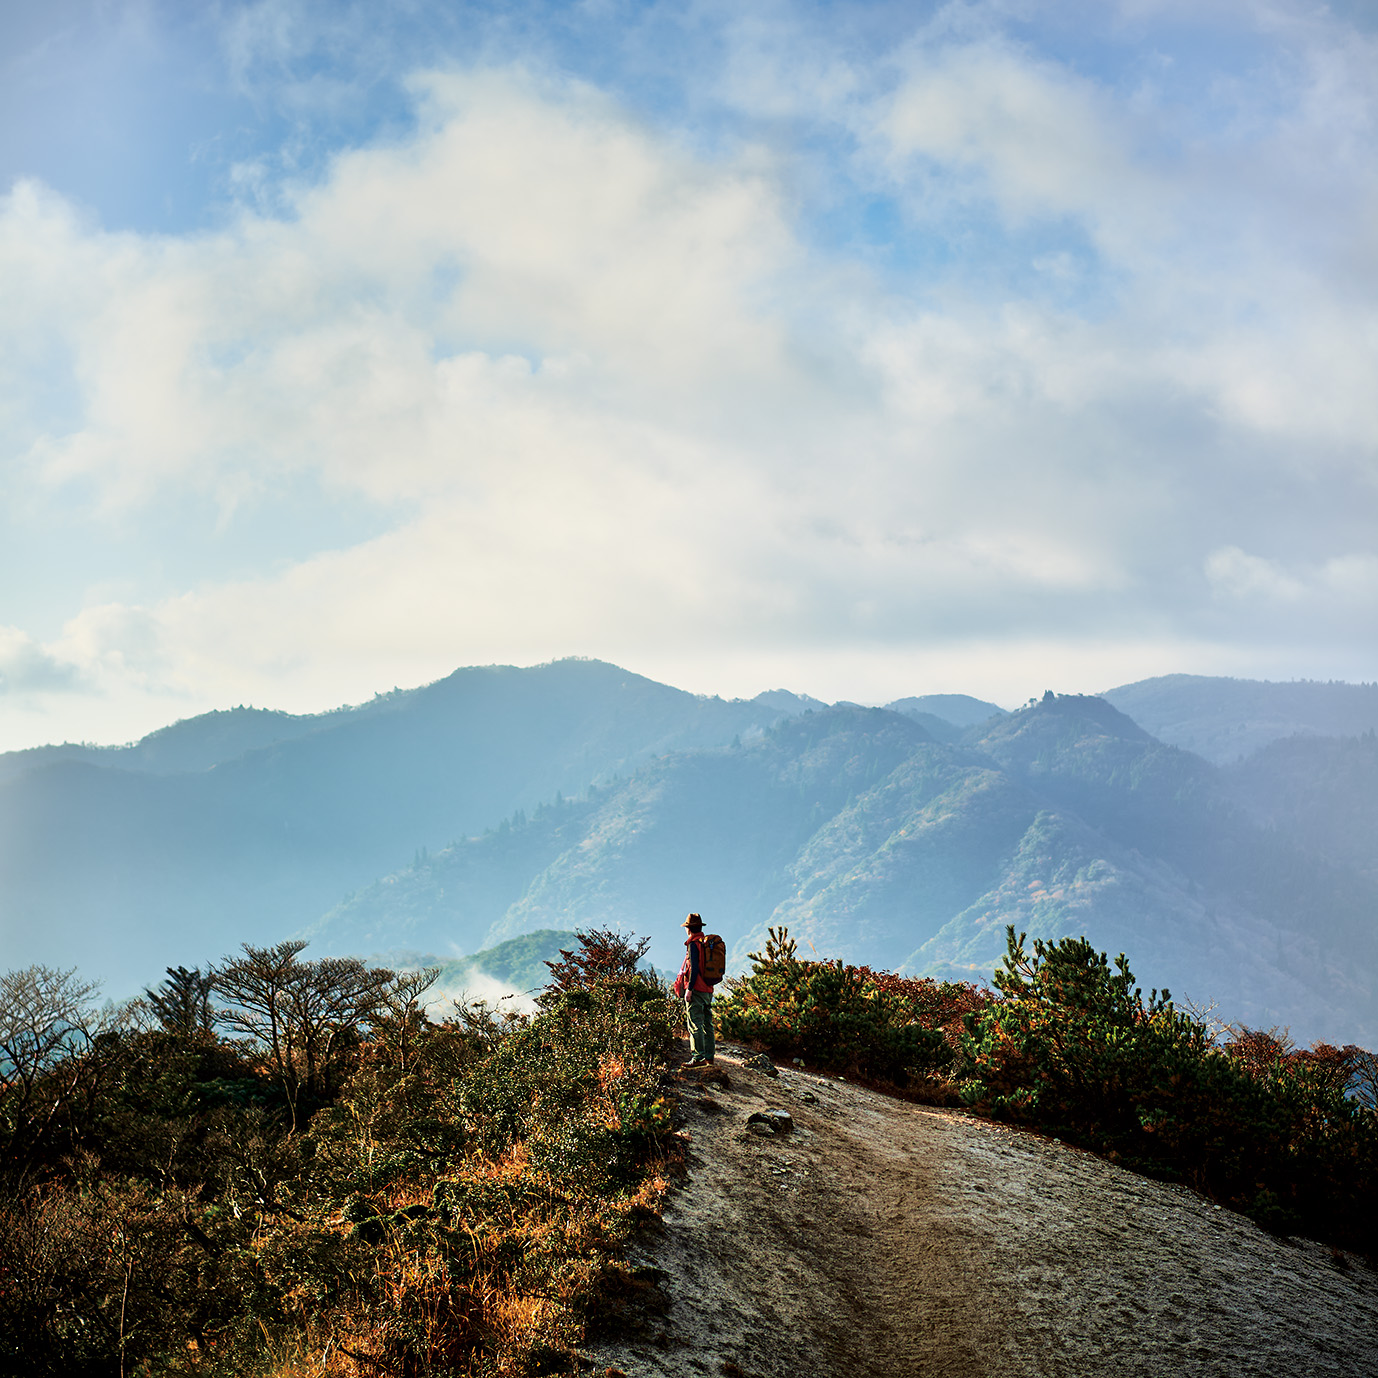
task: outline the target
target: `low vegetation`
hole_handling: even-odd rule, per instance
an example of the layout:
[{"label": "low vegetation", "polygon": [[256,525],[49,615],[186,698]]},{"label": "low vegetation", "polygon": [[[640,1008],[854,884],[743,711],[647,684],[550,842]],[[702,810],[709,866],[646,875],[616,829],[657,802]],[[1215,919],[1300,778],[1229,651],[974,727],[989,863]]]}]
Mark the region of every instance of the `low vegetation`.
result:
[{"label": "low vegetation", "polygon": [[[625,1239],[665,1193],[672,1124],[662,1080],[677,1010],[662,984],[638,965],[646,946],[602,930],[584,934],[547,964],[551,977],[529,1016],[474,1001],[429,1018],[423,999],[433,971],[394,973],[350,959],[304,960],[300,942],[245,950],[208,973],[177,968],[146,999],[101,1015],[75,974],[38,967],[0,977],[0,1373],[20,1375],[204,1375],[208,1378],[443,1378],[576,1372],[575,1349],[644,1287],[621,1260]],[[1080,938],[1027,946],[1013,931],[993,990],[802,958],[782,928],[715,1002],[722,1034],[804,1063],[1062,1137],[1137,1170],[1183,1181],[1269,1226],[1369,1252],[1378,1222],[1378,1060],[1358,1048],[1294,1048],[1278,1033],[1214,1028],[1155,991],[1143,996],[1123,956],[1113,963]]]},{"label": "low vegetation", "polygon": [[796,1058],[827,1071],[848,1074],[896,1088],[911,1089],[922,1086],[939,1099],[959,1053],[965,1015],[984,1008],[994,999],[989,992],[971,984],[910,978],[835,961],[801,959],[787,929],[771,928],[764,953],[751,953],[752,974],[728,982],[714,1009],[723,1035],[750,1042],[782,1058]]},{"label": "low vegetation", "polygon": [[404,1375],[499,1375],[570,1371],[570,1350],[634,1283],[618,1261],[622,1239],[666,1187],[659,1171],[671,1119],[658,1082],[672,1030],[664,987],[636,970],[636,953],[614,935],[594,934],[568,953],[534,1016],[506,1013],[481,1003],[459,1006],[438,1022],[424,1014],[421,998],[431,973],[394,974],[349,959],[303,960],[299,943],[248,949],[209,975],[177,969],[147,1000],[112,1016],[92,1012],[92,989],[68,973],[38,967],[3,977],[0,1019],[0,1372],[19,1375]]},{"label": "low vegetation", "polygon": [[1032,944],[1011,929],[994,993],[970,985],[910,979],[835,962],[801,960],[786,930],[772,930],[765,954],[752,954],[753,971],[730,985],[718,1011],[723,1033],[830,1070],[847,1072],[936,1103],[957,1104],[1085,1146],[1133,1170],[1186,1183],[1278,1232],[1298,1232],[1371,1254],[1378,1234],[1378,1057],[1354,1046],[1293,1048],[1283,1033],[1212,1026],[1204,1019],[1176,1008],[1167,991],[1142,993],[1123,954],[1113,964],[1082,938]]}]

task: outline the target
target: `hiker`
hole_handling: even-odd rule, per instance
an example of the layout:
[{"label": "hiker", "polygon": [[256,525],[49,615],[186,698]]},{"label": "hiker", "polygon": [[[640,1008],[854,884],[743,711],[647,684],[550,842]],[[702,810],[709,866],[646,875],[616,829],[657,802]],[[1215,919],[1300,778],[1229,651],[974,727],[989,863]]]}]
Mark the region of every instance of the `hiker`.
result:
[{"label": "hiker", "polygon": [[685,999],[691,1055],[688,1066],[713,1065],[715,1056],[715,1039],[712,1010],[713,988],[722,977],[726,946],[718,935],[705,935],[701,915],[691,912],[681,926],[687,930],[686,953],[680,973],[674,984],[674,992]]}]

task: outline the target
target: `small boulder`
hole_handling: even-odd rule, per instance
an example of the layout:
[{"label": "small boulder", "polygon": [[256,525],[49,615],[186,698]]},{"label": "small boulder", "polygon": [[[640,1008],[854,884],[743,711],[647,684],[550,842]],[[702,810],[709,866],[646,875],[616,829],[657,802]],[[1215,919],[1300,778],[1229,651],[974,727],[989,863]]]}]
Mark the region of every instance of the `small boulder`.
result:
[{"label": "small boulder", "polygon": [[792,1117],[787,1111],[776,1109],[770,1109],[756,1112],[749,1116],[747,1122],[748,1126],[762,1126],[775,1134],[792,1132],[794,1125]]},{"label": "small boulder", "polygon": [[778,1077],[779,1073],[774,1063],[766,1053],[759,1053],[743,1060],[742,1066],[761,1071],[772,1077]]}]

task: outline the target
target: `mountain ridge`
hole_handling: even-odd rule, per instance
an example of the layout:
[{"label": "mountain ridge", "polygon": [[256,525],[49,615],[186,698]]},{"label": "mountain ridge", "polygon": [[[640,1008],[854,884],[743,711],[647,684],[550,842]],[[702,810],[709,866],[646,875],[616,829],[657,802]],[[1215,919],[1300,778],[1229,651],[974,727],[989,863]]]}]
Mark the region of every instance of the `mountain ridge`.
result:
[{"label": "mountain ridge", "polygon": [[[321,952],[419,951],[452,960],[532,931],[609,925],[653,934],[658,965],[677,966],[677,919],[690,907],[717,917],[739,967],[773,924],[788,924],[805,944],[863,963],[979,979],[1001,955],[1006,922],[1048,939],[1079,931],[1110,951],[1156,949],[1173,990],[1226,1005],[1234,1017],[1371,1040],[1375,972],[1373,839],[1378,838],[1378,756],[1368,738],[1276,738],[1247,761],[1224,768],[1160,739],[1105,698],[1050,693],[1012,714],[969,696],[916,696],[871,709],[774,689],[745,702],[692,695],[598,661],[561,661],[538,667],[467,667],[432,684],[303,720],[254,709],[202,716],[149,735],[119,769],[78,756],[0,769],[0,905],[7,962],[60,961],[74,949],[121,994],[157,978],[140,952],[193,965],[245,941],[270,942],[300,932]],[[1240,686],[1211,684],[1200,714],[1208,725]],[[1166,677],[1179,699],[1192,677]]]},{"label": "mountain ridge", "polygon": [[274,941],[395,865],[398,856],[480,832],[500,818],[628,771],[659,754],[756,735],[783,714],[769,705],[696,696],[597,661],[566,660],[532,668],[468,667],[430,685],[326,716],[312,730],[254,748],[189,773],[126,770],[81,759],[50,760],[0,778],[0,921],[8,962],[55,961],[69,946],[82,949],[117,990],[139,987],[153,975],[130,964],[124,934],[138,929],[148,945],[183,963],[243,941]]},{"label": "mountain ridge", "polygon": [[[738,969],[772,926],[787,925],[800,942],[845,960],[964,979],[986,975],[1002,955],[1007,922],[1049,940],[1074,931],[1111,950],[1148,950],[1173,990],[1204,1002],[1218,998],[1234,1017],[1256,1025],[1285,1024],[1349,1042],[1378,1034],[1374,982],[1378,953],[1371,917],[1378,891],[1363,874],[1300,850],[1245,814],[1215,766],[1158,741],[1101,699],[1054,695],[957,744],[935,742],[912,718],[842,705],[779,724],[754,743],[662,758],[615,787],[510,827],[508,834],[467,842],[425,863],[429,902],[444,906],[445,870],[480,867],[488,853],[547,840],[526,876],[508,876],[521,898],[468,916],[485,945],[549,926],[615,927],[653,934],[652,961],[673,965],[677,916],[692,906],[723,929]],[[369,914],[376,930],[417,881],[398,875],[331,912],[311,932],[333,950]],[[1310,923],[1308,899],[1328,915],[1324,929]],[[413,912],[411,942],[429,920]]]}]

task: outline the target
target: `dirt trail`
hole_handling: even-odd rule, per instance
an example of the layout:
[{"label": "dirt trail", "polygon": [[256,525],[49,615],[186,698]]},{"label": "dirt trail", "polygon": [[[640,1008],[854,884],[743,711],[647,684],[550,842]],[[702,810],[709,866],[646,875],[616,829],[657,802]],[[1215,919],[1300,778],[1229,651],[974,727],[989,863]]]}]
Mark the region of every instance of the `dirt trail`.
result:
[{"label": "dirt trail", "polygon": [[[662,1270],[667,1309],[626,1340],[588,1350],[599,1374],[612,1367],[634,1378],[692,1378],[714,1373],[762,1378],[1020,1378],[1187,1375],[1275,1378],[1378,1375],[1378,1275],[1351,1256],[1342,1267],[1317,1243],[1278,1240],[1185,1189],[1149,1181],[1068,1146],[959,1114],[897,1102],[846,1082],[783,1069],[778,1079],[742,1065],[744,1049],[718,1053],[726,1087],[685,1074],[680,1089],[690,1138],[689,1182],[673,1199],[662,1228],[644,1235],[632,1260]],[[749,1114],[769,1107],[788,1111],[797,1127],[787,1135],[748,1126]]]}]

